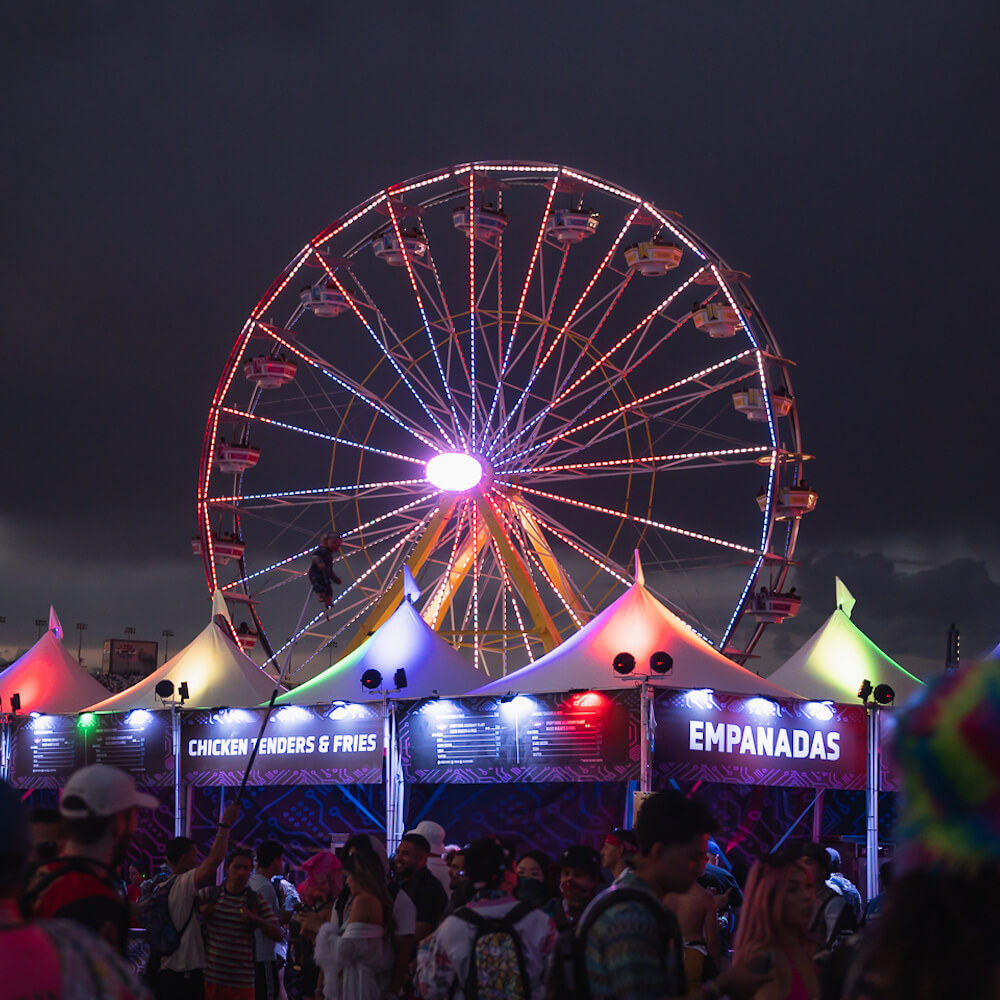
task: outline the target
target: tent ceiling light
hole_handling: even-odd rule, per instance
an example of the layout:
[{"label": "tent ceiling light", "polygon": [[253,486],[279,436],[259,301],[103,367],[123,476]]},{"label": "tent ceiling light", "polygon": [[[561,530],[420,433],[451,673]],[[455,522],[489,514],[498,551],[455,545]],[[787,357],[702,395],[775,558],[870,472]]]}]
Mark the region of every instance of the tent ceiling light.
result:
[{"label": "tent ceiling light", "polygon": [[479,485],[484,475],[484,467],[480,460],[468,454],[455,452],[446,452],[437,455],[426,464],[426,475],[429,482],[439,489],[448,492],[464,492]]}]

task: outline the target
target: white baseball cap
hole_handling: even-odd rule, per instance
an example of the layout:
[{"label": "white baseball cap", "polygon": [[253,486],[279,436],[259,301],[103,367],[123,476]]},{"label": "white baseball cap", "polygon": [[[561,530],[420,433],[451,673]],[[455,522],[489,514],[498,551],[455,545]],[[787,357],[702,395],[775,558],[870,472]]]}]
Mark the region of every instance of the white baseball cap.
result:
[{"label": "white baseball cap", "polygon": [[416,827],[406,833],[418,834],[428,841],[431,855],[442,856],[445,852],[445,829],[434,821],[425,820],[418,823]]},{"label": "white baseball cap", "polygon": [[69,779],[63,791],[60,807],[61,815],[67,819],[83,819],[89,816],[107,817],[132,808],[156,809],[160,801],[155,797],[138,791],[132,777],[120,769],[101,764],[94,764],[76,771]]}]

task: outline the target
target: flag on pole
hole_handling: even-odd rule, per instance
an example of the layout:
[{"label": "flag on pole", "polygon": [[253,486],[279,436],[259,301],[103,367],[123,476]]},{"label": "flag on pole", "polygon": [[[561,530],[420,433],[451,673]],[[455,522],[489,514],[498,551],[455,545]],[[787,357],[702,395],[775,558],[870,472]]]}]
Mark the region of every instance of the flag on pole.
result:
[{"label": "flag on pole", "polygon": [[220,590],[216,589],[213,596],[212,617],[221,616],[231,624],[231,618],[227,604]]},{"label": "flag on pole", "polygon": [[54,632],[57,638],[61,641],[63,637],[63,629],[53,606],[50,605],[49,620],[49,630]]},{"label": "flag on pole", "polygon": [[839,577],[835,577],[836,589],[836,603],[838,608],[843,611],[846,616],[850,618],[856,602],[854,597]]}]

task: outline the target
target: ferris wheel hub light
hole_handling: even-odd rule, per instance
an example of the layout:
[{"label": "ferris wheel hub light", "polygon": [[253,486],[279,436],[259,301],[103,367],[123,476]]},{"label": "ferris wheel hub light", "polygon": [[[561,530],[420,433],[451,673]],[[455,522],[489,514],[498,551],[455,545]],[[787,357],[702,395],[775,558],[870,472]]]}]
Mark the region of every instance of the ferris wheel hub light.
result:
[{"label": "ferris wheel hub light", "polygon": [[483,464],[476,457],[463,453],[442,453],[437,455],[427,463],[426,472],[428,481],[437,488],[449,492],[462,492],[472,489],[482,481],[484,472]]}]

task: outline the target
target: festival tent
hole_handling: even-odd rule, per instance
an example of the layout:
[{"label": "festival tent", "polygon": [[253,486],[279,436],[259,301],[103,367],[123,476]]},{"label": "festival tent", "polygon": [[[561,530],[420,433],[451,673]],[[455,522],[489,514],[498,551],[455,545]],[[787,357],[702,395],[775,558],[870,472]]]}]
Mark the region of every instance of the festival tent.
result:
[{"label": "festival tent", "polygon": [[95,701],[106,697],[108,692],[61,644],[62,629],[54,610],[50,610],[50,628],[30,649],[0,673],[0,705],[9,711],[11,695],[17,693],[20,698],[22,715],[32,712],[55,715],[76,713]]},{"label": "festival tent", "polygon": [[[482,683],[486,675],[474,667],[426,623],[412,604],[412,599],[419,595],[409,570],[405,568],[404,597],[400,605],[386,621],[356,649],[315,677],[278,698],[277,704],[314,705],[338,700],[355,701],[394,687],[393,678],[398,668],[406,671],[407,686],[398,695],[404,698],[425,698],[437,694],[443,697],[462,695]],[[375,691],[365,691],[360,682],[362,674],[369,669],[377,670],[382,676],[382,687]]]},{"label": "festival tent", "polygon": [[793,656],[769,676],[770,680],[787,688],[805,698],[851,704],[857,703],[858,691],[865,679],[873,685],[888,684],[895,691],[895,704],[901,704],[924,687],[924,682],[903,668],[888,656],[851,621],[851,614],[856,601],[840,580],[836,579],[837,607],[829,618]]},{"label": "festival tent", "polygon": [[225,631],[213,620],[196,638],[157,670],[129,689],[91,705],[89,710],[96,712],[124,712],[137,708],[160,708],[162,703],[155,693],[155,687],[161,680],[171,680],[176,690],[181,683],[187,682],[189,694],[183,708],[245,707],[257,705],[270,698],[276,682],[251,659],[245,655]]},{"label": "festival tent", "polygon": [[790,691],[729,660],[696,634],[645,588],[642,569],[636,557],[636,581],[623,595],[560,645],[531,664],[479,688],[470,694],[541,693],[585,689],[606,690],[621,687],[624,678],[613,670],[612,662],[619,653],[626,652],[634,655],[639,672],[647,672],[650,655],[661,650],[673,658],[673,668],[659,679],[663,686],[686,689],[710,689],[737,694],[756,694],[774,697],[796,697]]}]

